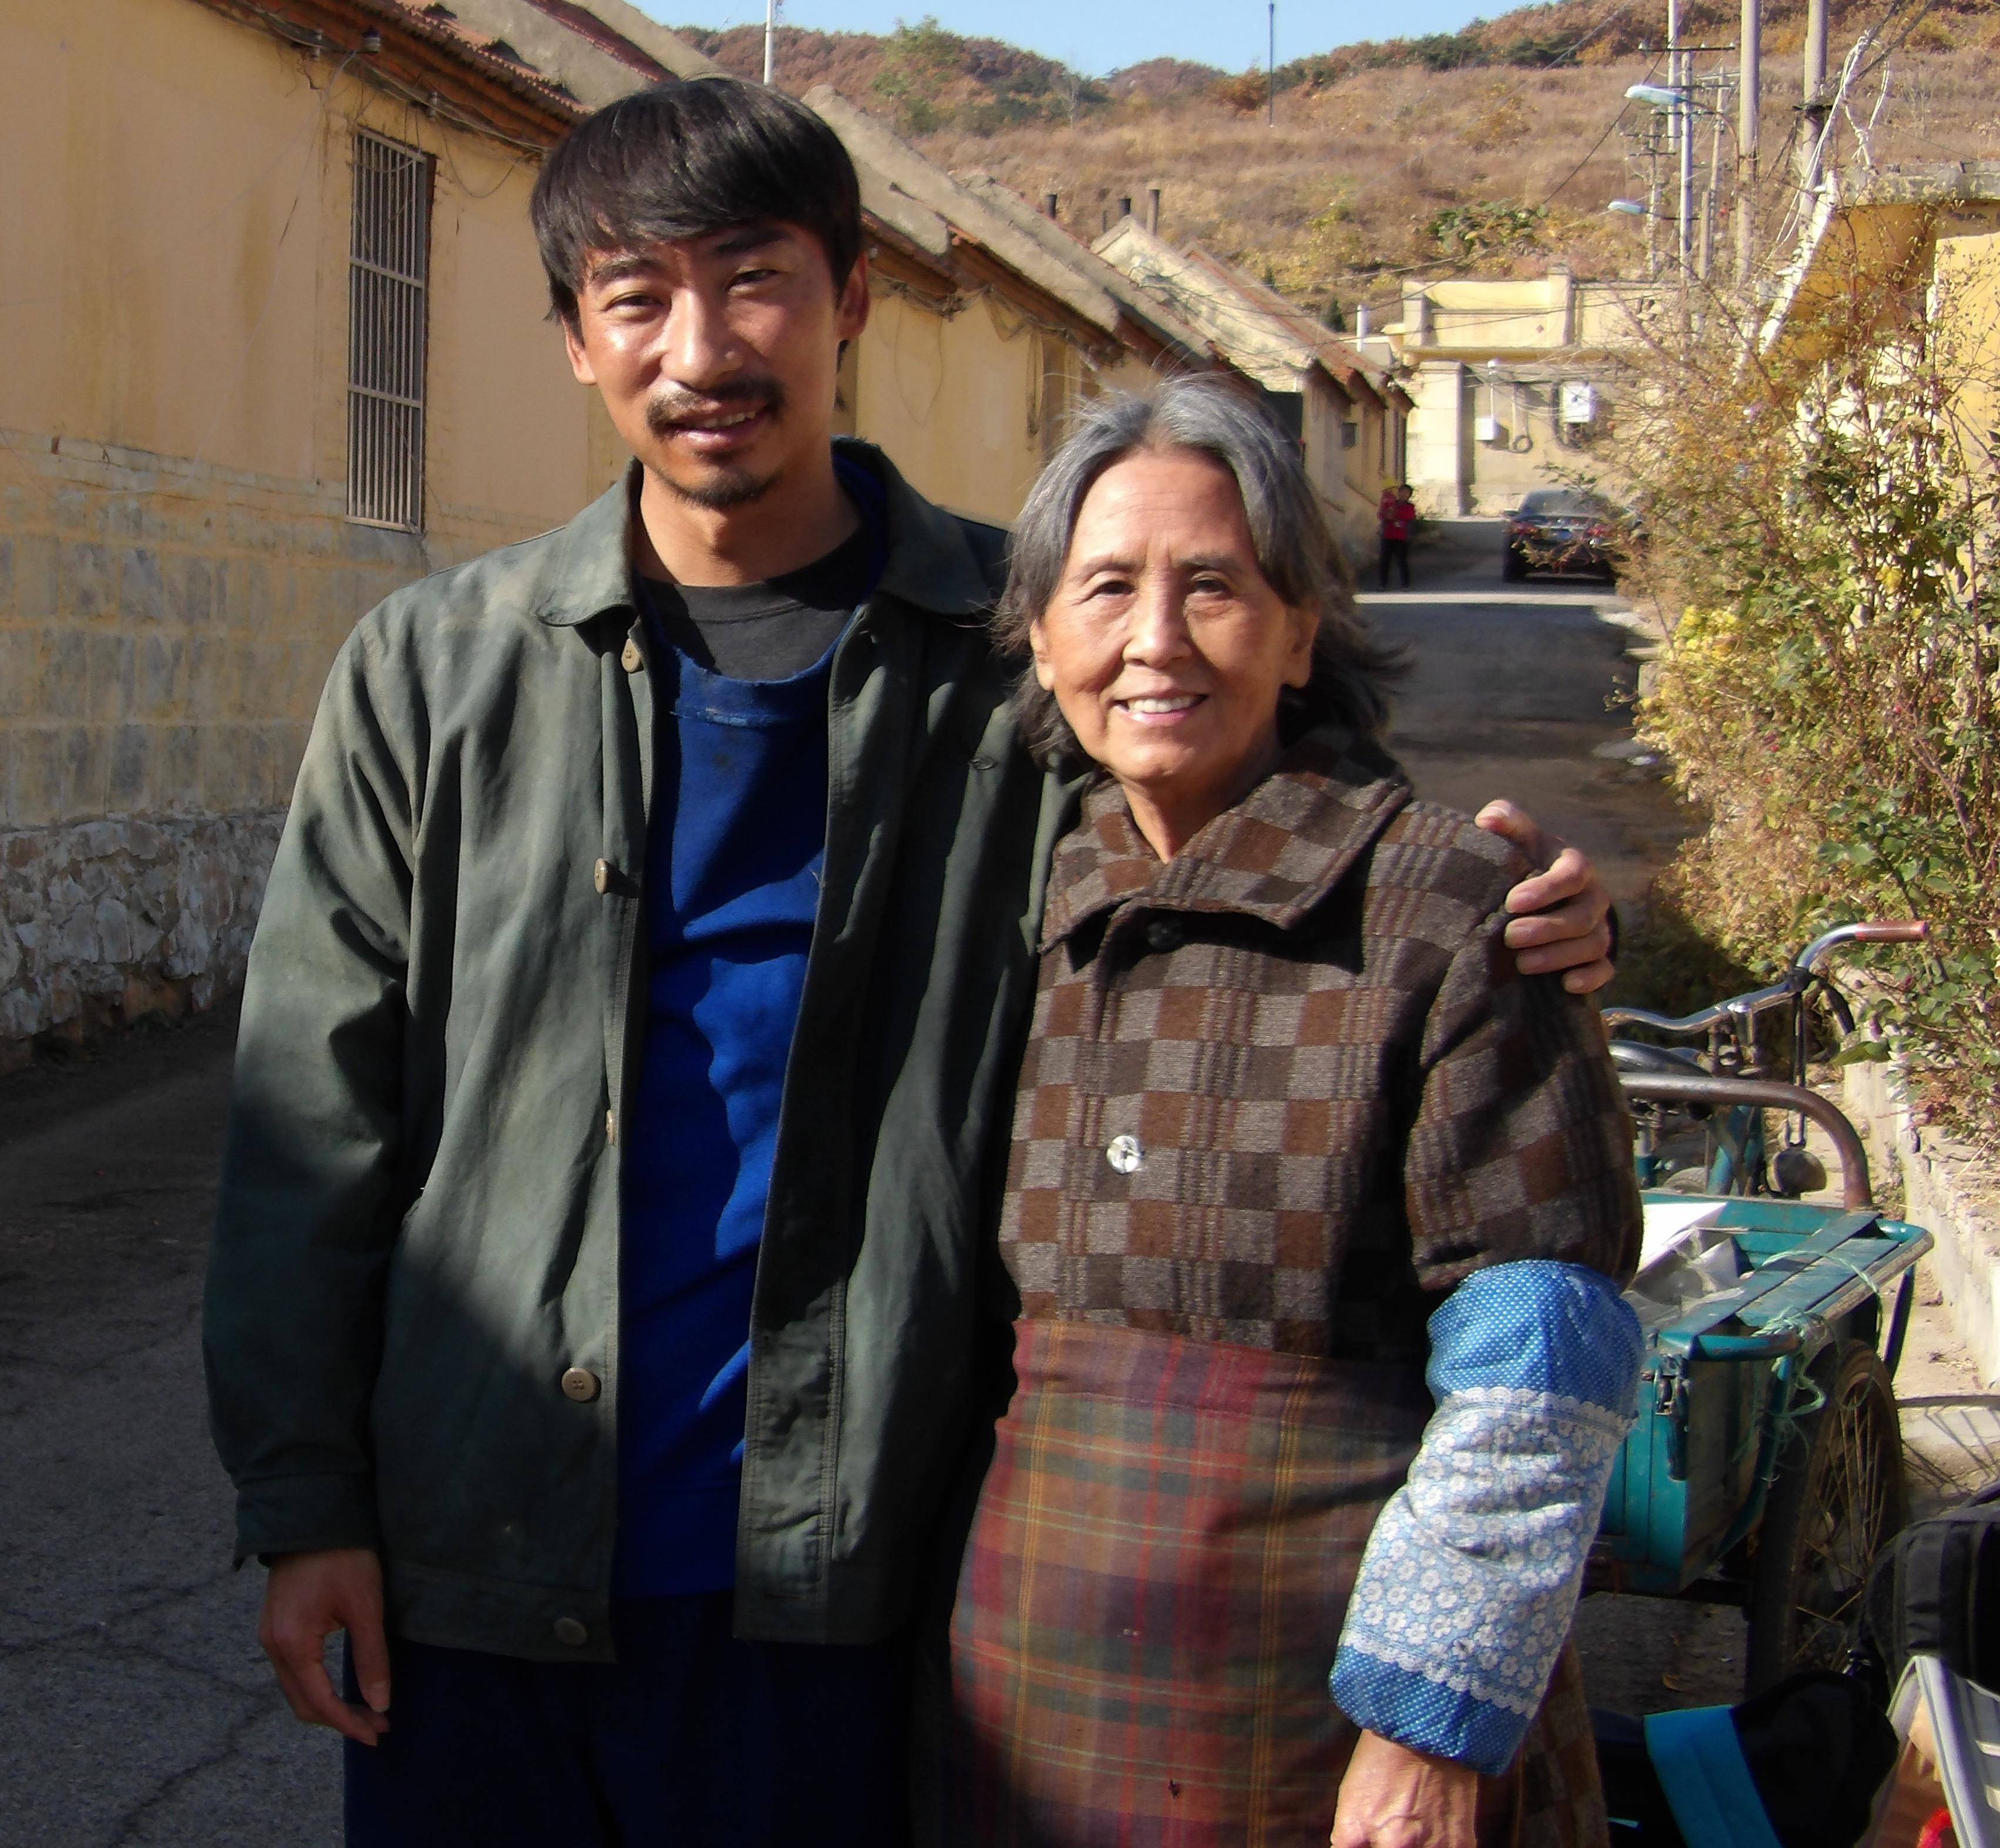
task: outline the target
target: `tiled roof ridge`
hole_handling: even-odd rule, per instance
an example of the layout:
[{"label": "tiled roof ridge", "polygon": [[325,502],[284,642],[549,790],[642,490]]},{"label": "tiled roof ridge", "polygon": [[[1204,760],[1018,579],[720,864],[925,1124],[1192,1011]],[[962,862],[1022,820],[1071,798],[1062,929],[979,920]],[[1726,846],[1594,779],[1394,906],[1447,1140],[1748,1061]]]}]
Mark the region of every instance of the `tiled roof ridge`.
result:
[{"label": "tiled roof ridge", "polygon": [[641,47],[606,23],[587,5],[577,4],[575,0],[530,0],[530,3],[557,23],[588,40],[612,57],[656,82],[668,79],[676,75]]},{"label": "tiled roof ridge", "polygon": [[389,19],[452,53],[484,75],[571,118],[581,113],[581,105],[566,85],[547,75],[500,36],[462,24],[458,14],[442,0],[358,0],[363,8]]}]

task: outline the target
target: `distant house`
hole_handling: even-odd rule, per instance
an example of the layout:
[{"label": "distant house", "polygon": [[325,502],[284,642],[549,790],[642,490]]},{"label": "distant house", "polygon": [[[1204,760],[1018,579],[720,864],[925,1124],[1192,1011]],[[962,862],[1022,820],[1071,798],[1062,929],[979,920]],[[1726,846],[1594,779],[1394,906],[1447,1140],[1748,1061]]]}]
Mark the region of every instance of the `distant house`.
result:
[{"label": "distant house", "polygon": [[1820,310],[1841,300],[1859,300],[1880,317],[1885,340],[1925,323],[1945,372],[1957,379],[1954,417],[1969,466],[1990,468],[2000,459],[2000,161],[1915,164],[1829,174],[1797,248],[1784,270],[1760,335],[1762,346],[1811,353],[1821,339]]},{"label": "distant house", "polygon": [[1093,247],[1099,255],[1215,344],[1234,368],[1254,382],[1300,443],[1308,474],[1327,507],[1330,520],[1351,554],[1359,557],[1375,544],[1375,510],[1383,486],[1402,478],[1409,400],[1388,366],[1366,357],[1355,345],[1323,327],[1269,287],[1196,243],[1177,249],[1128,214]]},{"label": "distant house", "polygon": [[[67,0],[9,7],[0,163],[24,181],[0,201],[0,1066],[23,1058],[39,1035],[85,1035],[150,1011],[205,1006],[239,981],[267,867],[321,686],[334,653],[363,611],[411,578],[566,520],[628,463],[595,393],[575,384],[553,328],[526,209],[541,154],[587,112],[640,86],[714,68],[623,0]],[[851,427],[884,445],[925,493],[988,519],[1011,519],[1068,402],[1103,380],[1214,362],[1206,349],[1106,290],[1086,252],[1068,257],[827,96],[820,99],[861,168],[877,308],[842,381]]]},{"label": "distant house", "polygon": [[1401,321],[1371,329],[1362,349],[1395,363],[1415,405],[1410,420],[1409,477],[1420,511],[1430,517],[1502,513],[1516,505],[1524,493],[1569,471],[1589,468],[1592,447],[1609,429],[1613,411],[1616,353],[1634,344],[1655,305],[1659,285],[1621,281],[1578,282],[1565,264],[1551,263],[1546,278],[1411,281],[1403,288]]}]

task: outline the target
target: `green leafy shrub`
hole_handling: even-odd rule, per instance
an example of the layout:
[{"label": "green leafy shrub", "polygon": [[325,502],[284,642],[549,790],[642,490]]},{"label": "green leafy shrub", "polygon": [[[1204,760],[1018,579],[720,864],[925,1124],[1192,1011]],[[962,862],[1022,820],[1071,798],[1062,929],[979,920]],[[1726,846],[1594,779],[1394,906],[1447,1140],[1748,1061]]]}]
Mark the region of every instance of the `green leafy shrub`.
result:
[{"label": "green leafy shrub", "polygon": [[1993,1142],[2000,1113],[2000,478],[1964,412],[1993,385],[1974,355],[1911,308],[1911,277],[1845,278],[1772,359],[1745,358],[1742,334],[1717,321],[1707,338],[1661,339],[1649,376],[1634,381],[1621,460],[1646,512],[1654,587],[1679,611],[1639,721],[1643,735],[1671,755],[1681,787],[1711,815],[1708,832],[1684,849],[1662,884],[1668,902],[1723,951],[1764,972],[1828,922],[1927,916],[1937,934],[1929,949],[1884,950],[1873,957],[1886,1022],[1929,1105],[1957,1131]]},{"label": "green leafy shrub", "polygon": [[1528,206],[1504,200],[1484,200],[1445,208],[1426,223],[1425,234],[1440,250],[1452,257],[1471,260],[1515,255],[1535,248],[1549,210],[1546,206]]}]

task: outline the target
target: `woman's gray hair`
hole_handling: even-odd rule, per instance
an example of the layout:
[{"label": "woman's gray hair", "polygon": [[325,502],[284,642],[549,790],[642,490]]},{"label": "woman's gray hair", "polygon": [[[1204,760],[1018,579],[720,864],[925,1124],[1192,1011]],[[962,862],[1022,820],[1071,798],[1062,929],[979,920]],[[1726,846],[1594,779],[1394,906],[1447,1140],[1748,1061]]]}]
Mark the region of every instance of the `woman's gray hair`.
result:
[{"label": "woman's gray hair", "polygon": [[[1294,729],[1331,721],[1345,724],[1360,739],[1379,736],[1387,717],[1387,689],[1403,666],[1399,655],[1372,640],[1357,610],[1349,571],[1329,531],[1295,442],[1252,400],[1227,380],[1200,374],[1168,381],[1147,396],[1113,394],[1088,403],[1032,488],[1012,532],[1007,583],[994,617],[994,634],[1004,652],[1026,660],[1031,630],[1057,589],[1084,500],[1104,471],[1136,452],[1184,450],[1209,457],[1231,473],[1240,492],[1258,567],[1287,607],[1313,611],[1318,621],[1309,683],[1286,696],[1286,716]],[[1069,768],[1088,761],[1054,698],[1024,671],[1012,696],[1019,731],[1039,762]]]}]

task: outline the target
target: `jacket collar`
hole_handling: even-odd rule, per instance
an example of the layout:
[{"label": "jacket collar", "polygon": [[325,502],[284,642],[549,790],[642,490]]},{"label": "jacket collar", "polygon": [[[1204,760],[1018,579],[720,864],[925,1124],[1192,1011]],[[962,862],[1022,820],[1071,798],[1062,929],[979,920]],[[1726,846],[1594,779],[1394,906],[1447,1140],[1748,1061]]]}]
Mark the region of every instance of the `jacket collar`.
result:
[{"label": "jacket collar", "polygon": [[1101,777],[1085,797],[1079,822],[1056,849],[1043,922],[1041,947],[1049,948],[1101,914],[1142,896],[1148,910],[1241,913],[1290,929],[1311,912],[1352,870],[1387,824],[1413,797],[1401,769],[1373,747],[1357,745],[1345,728],[1328,725],[1307,733],[1286,749],[1274,771],[1233,808],[1207,825],[1169,863],[1159,861],[1133,821],[1123,792],[1109,777]]},{"label": "jacket collar", "polygon": [[[946,617],[981,615],[992,603],[995,590],[957,519],[929,503],[911,488],[881,451],[866,443],[841,437],[835,446],[845,458],[873,471],[881,480],[886,505],[887,555],[880,589],[909,604]],[[634,461],[613,485],[558,531],[534,608],[539,619],[553,626],[575,626],[612,610],[630,612],[636,607],[631,567],[631,530],[640,464]]]}]

